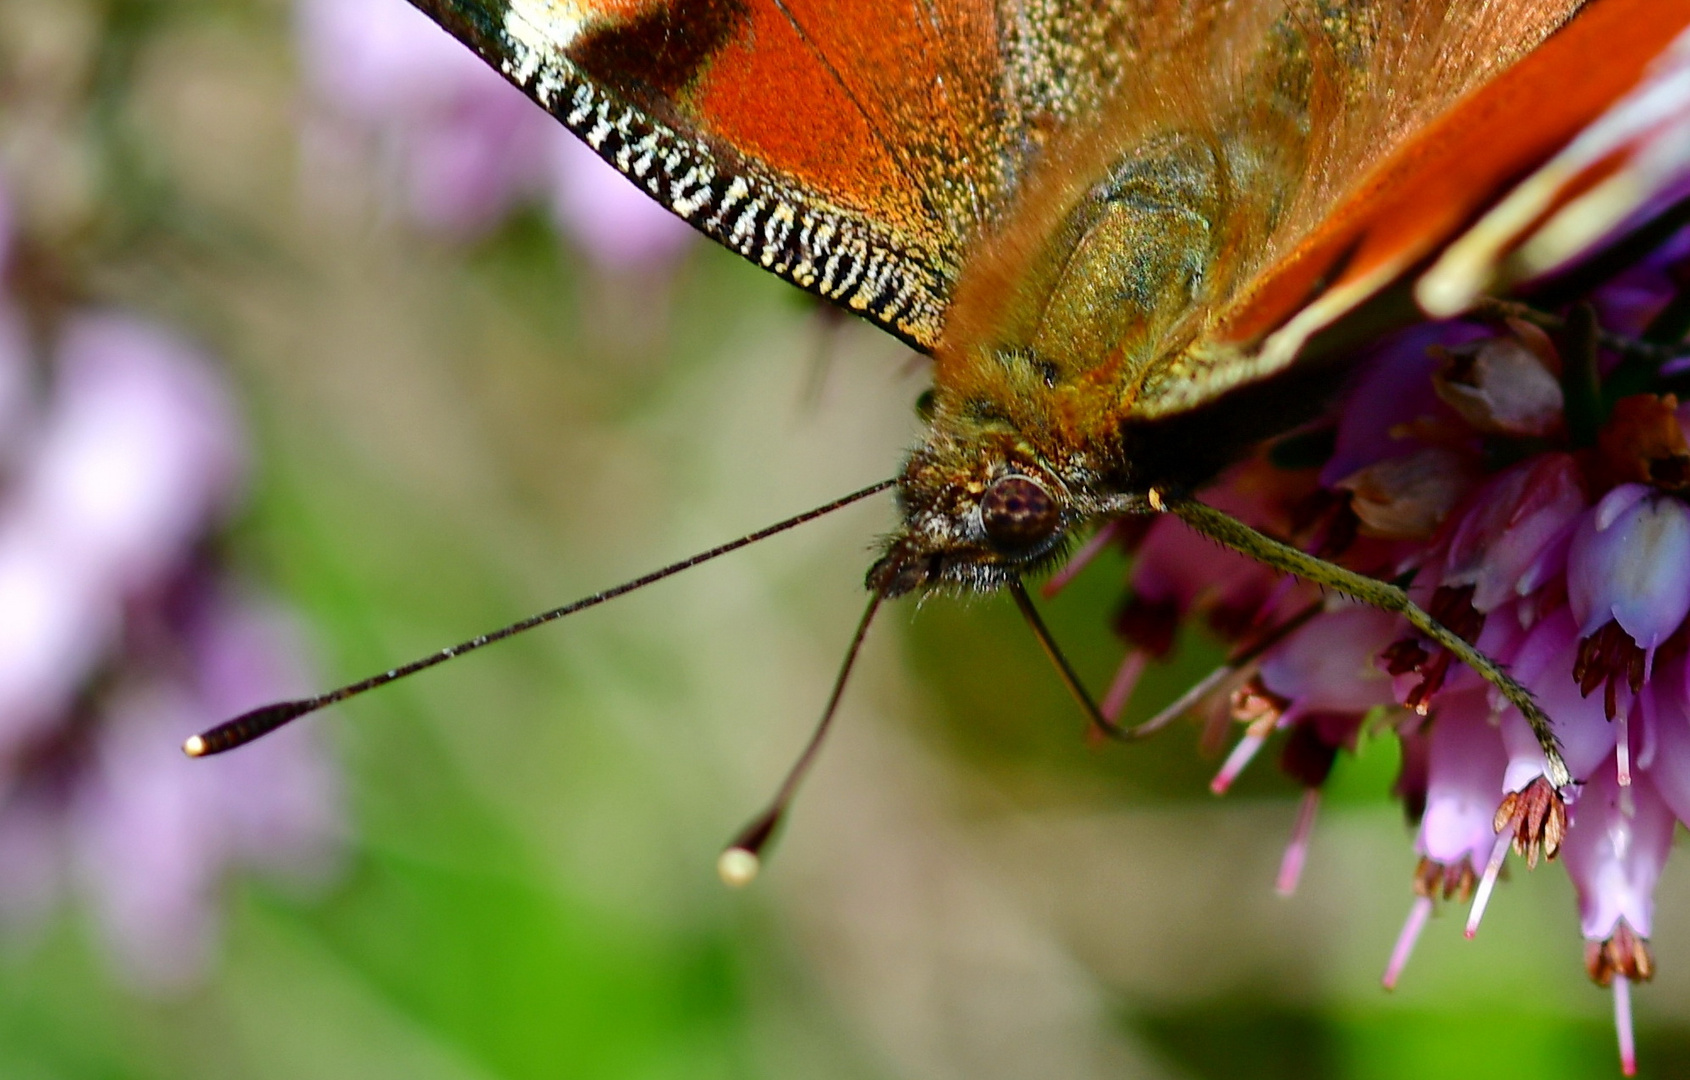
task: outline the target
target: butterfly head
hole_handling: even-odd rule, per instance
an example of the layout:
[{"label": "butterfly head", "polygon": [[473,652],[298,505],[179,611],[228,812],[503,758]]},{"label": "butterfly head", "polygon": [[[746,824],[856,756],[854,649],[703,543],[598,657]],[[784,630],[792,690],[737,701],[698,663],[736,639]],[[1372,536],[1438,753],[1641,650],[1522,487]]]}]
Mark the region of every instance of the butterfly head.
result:
[{"label": "butterfly head", "polygon": [[1063,556],[1076,529],[1100,515],[1127,510],[1119,496],[1101,500],[1093,494],[1096,484],[1093,470],[1080,457],[1057,463],[1013,431],[959,431],[941,420],[909,457],[897,486],[902,521],[867,576],[869,588],[888,597],[939,590],[990,591],[1023,574],[1045,568]]}]

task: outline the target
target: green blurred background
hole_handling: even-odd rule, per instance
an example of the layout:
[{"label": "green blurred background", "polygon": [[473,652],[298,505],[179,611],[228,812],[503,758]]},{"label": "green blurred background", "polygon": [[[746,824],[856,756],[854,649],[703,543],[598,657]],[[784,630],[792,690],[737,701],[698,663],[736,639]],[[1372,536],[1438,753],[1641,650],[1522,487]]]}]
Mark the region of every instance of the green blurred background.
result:
[{"label": "green blurred background", "polygon": [[[316,896],[232,881],[220,965],[199,989],[163,1000],[118,989],[76,910],[0,957],[0,1078],[819,1078],[1588,1076],[1615,1072],[1608,997],[1585,980],[1571,890],[1560,871],[1514,876],[1471,943],[1444,910],[1393,995],[1377,979],[1410,899],[1411,834],[1388,798],[1396,748],[1378,738],[1338,765],[1300,894],[1286,901],[1271,886],[1298,792],[1263,760],[1224,802],[1211,798],[1194,727],[1177,728],[1146,747],[1097,747],[1004,600],[897,605],[875,629],[829,746],[762,878],[744,893],[723,889],[712,869],[720,845],[767,797],[807,734],[860,608],[869,546],[891,520],[884,497],[603,608],[319,717],[347,772],[351,839],[340,876]],[[672,275],[604,276],[577,260],[536,213],[467,248],[422,238],[372,201],[316,199],[300,167],[301,94],[284,0],[0,0],[0,133],[15,186],[37,225],[95,220],[66,240],[89,295],[143,309],[193,333],[228,361],[257,438],[257,477],[233,557],[299,607],[312,627],[322,679],[337,683],[610,584],[889,475],[914,430],[923,370],[892,340],[857,324],[832,329],[787,287],[701,243]],[[1682,861],[1667,870],[1655,942],[1662,975],[1638,995],[1644,1073],[1666,1077],[1690,1070],[1690,908]],[[1048,609],[1053,626],[1096,686],[1120,653],[1105,629],[1124,564],[1108,556]],[[1181,665],[1152,671],[1135,712],[1166,702],[1214,657],[1194,641]]]}]

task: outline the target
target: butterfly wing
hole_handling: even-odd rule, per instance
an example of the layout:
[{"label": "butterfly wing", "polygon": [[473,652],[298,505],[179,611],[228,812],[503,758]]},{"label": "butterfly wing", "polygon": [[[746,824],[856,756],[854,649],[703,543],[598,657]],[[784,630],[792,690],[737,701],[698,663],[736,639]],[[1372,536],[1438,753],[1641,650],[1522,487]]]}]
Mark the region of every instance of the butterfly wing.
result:
[{"label": "butterfly wing", "polygon": [[1680,14],[1675,26],[1668,11],[1666,24],[1643,20],[1616,26],[1604,53],[1609,70],[1614,56],[1648,57],[1674,31],[1673,43],[1648,64],[1643,81],[1579,132],[1577,137],[1490,210],[1443,253],[1416,285],[1416,298],[1433,315],[1453,315],[1469,307],[1483,290],[1557,270],[1618,231],[1628,219],[1662,208],[1690,174],[1690,27],[1690,15]]},{"label": "butterfly wing", "polygon": [[[979,239],[995,230],[1035,173],[1048,140],[1109,118],[1134,67],[1223,7],[1136,0],[1086,4],[1003,0],[628,0],[413,0],[648,192],[708,235],[788,281],[854,311],[926,352],[938,343],[960,276]],[[1247,285],[1215,315],[1201,349],[1172,362],[1143,388],[1134,412],[1145,417],[1181,410],[1290,364],[1307,340],[1447,243],[1521,176],[1540,165],[1630,88],[1690,17],[1690,0],[1448,0],[1428,5],[1351,4],[1359,27],[1381,11],[1403,24],[1332,44],[1352,88],[1349,151],[1322,163],[1325,200],[1286,228]],[[1298,4],[1264,0],[1260,7],[1295,9]]]},{"label": "butterfly wing", "polygon": [[[1382,160],[1362,174],[1321,222],[1251,284],[1218,320],[1200,361],[1208,366],[1208,386],[1223,389],[1279,371],[1295,360],[1309,340],[1448,245],[1451,250],[1420,283],[1417,296],[1434,315],[1453,315],[1465,309],[1500,272],[1499,263],[1558,202],[1568,201],[1617,158],[1637,161],[1642,129],[1660,136],[1659,126],[1617,123],[1622,132],[1601,142],[1606,152],[1572,146],[1614,104],[1647,92],[1650,83],[1685,77],[1686,60],[1673,69],[1668,48],[1690,22],[1690,0],[1590,0],[1539,47],[1423,122]],[[1177,411],[1199,402],[1175,389],[1145,411]],[[1546,170],[1506,199],[1512,184],[1541,166]],[[1456,51],[1463,28],[1438,50]],[[1555,255],[1563,260],[1577,251],[1562,243]],[[1643,199],[1634,196],[1617,204],[1635,209]],[[1479,223],[1466,238],[1452,244],[1477,217]],[[1553,4],[1535,5],[1553,18]]]},{"label": "butterfly wing", "polygon": [[932,348],[967,244],[1001,198],[1019,155],[1021,112],[1010,105],[994,6],[967,0],[883,0],[853,5],[831,0],[413,0],[659,201],[714,239],[790,282],[862,315],[919,348]]}]

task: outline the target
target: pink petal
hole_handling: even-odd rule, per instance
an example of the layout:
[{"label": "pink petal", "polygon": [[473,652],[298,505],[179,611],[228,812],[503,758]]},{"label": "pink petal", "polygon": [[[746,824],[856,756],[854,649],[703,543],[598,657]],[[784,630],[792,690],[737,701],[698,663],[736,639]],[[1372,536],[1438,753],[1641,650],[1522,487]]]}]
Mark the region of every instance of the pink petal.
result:
[{"label": "pink petal", "polygon": [[1473,606],[1485,613],[1515,597],[1517,583],[1559,532],[1585,508],[1586,502],[1578,467],[1569,454],[1544,454],[1499,475],[1474,496],[1449,541],[1441,584],[1474,587]]},{"label": "pink petal", "polygon": [[[1532,691],[1549,717],[1562,743],[1563,756],[1575,779],[1587,779],[1601,762],[1611,757],[1617,733],[1607,718],[1601,693],[1584,698],[1572,676],[1579,640],[1576,624],[1567,608],[1561,608],[1538,623],[1522,645],[1513,665],[1513,674]],[[1528,725],[1515,709],[1509,708],[1502,714],[1501,733],[1511,760],[1504,781],[1505,790],[1518,790],[1544,771],[1543,755]]]},{"label": "pink petal", "polygon": [[1675,820],[1672,812],[1645,775],[1636,776],[1625,798],[1611,768],[1601,769],[1587,784],[1574,808],[1561,855],[1578,894],[1584,938],[1598,942],[1612,936],[1621,917],[1644,939],[1651,933],[1655,886],[1670,851]]},{"label": "pink petal", "polygon": [[1499,732],[1491,725],[1488,695],[1483,688],[1441,695],[1431,727],[1426,802],[1417,843],[1420,852],[1440,863],[1451,866],[1466,859],[1478,867],[1487,859],[1496,834],[1492,821],[1504,791],[1503,780],[1508,760]]},{"label": "pink petal", "polygon": [[1645,650],[1652,650],[1673,633],[1690,612],[1690,512],[1676,497],[1652,495],[1646,486],[1631,484],[1613,489],[1581,523],[1569,547],[1567,579],[1569,605],[1580,624],[1580,636],[1587,636],[1613,619]]},{"label": "pink petal", "polygon": [[1260,673],[1263,684],[1274,693],[1291,700],[1296,711],[1364,712],[1376,706],[1395,702],[1391,680],[1376,664],[1377,655],[1402,633],[1402,622],[1394,616],[1368,607],[1350,605],[1322,614],[1267,652],[1261,660]]}]

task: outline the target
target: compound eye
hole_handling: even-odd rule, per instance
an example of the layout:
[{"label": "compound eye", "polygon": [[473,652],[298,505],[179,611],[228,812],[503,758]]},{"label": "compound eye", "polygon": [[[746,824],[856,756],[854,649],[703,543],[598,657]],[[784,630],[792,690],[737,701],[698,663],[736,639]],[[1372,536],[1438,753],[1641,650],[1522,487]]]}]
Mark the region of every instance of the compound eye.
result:
[{"label": "compound eye", "polygon": [[996,481],[988,488],[981,502],[982,525],[990,540],[999,547],[1012,550],[1031,547],[1049,538],[1059,525],[1060,513],[1055,501],[1039,483],[1025,476],[1007,476]]}]

